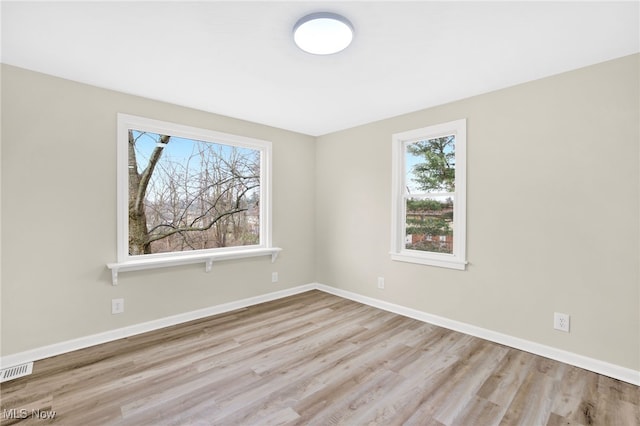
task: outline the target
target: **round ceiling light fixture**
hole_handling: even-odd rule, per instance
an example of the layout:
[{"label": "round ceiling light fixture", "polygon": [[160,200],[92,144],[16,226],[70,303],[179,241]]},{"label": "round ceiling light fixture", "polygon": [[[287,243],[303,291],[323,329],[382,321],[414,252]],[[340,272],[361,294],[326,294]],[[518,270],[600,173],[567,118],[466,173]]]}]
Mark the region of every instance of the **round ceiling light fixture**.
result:
[{"label": "round ceiling light fixture", "polygon": [[354,32],[353,27],[349,20],[338,14],[326,12],[319,12],[310,14],[298,20],[293,29],[294,40],[297,46],[304,51],[312,54],[321,55],[327,55],[336,53],[341,51],[348,47],[352,41]]}]

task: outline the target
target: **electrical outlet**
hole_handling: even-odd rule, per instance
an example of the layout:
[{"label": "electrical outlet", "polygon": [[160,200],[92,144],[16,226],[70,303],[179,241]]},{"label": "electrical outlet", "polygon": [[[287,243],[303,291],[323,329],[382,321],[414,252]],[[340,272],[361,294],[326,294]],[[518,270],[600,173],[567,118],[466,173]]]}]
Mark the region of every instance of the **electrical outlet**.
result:
[{"label": "electrical outlet", "polygon": [[384,277],[378,277],[377,280],[377,287],[380,289],[384,289],[385,284],[384,279]]},{"label": "electrical outlet", "polygon": [[125,299],[122,298],[118,299],[112,299],[112,314],[119,314],[124,312],[124,300]]},{"label": "electrical outlet", "polygon": [[558,313],[554,313],[554,329],[559,330],[565,332],[569,332],[570,328],[570,317],[568,314]]},{"label": "electrical outlet", "polygon": [[272,283],[274,283],[278,282],[279,277],[278,276],[278,272],[272,272]]}]

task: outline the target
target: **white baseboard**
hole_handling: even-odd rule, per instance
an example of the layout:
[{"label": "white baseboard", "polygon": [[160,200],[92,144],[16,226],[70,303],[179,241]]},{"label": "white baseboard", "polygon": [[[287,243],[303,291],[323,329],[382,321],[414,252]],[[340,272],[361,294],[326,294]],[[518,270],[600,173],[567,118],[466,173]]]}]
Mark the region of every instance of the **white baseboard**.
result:
[{"label": "white baseboard", "polygon": [[53,344],[6,356],[0,357],[0,368],[6,368],[25,363],[35,361],[73,351],[155,330],[218,314],[227,312],[289,296],[311,290],[316,289],[316,284],[309,284],[227,303],[171,316],[138,324]]},{"label": "white baseboard", "polygon": [[461,322],[430,314],[417,310],[321,284],[316,284],[316,289],[338,296],[401,315],[487,340],[555,360],[636,385],[640,386],[640,371],[630,369],[606,362],[519,338]]},{"label": "white baseboard", "polygon": [[582,368],[636,385],[640,386],[640,372],[603,361],[493,331],[410,308],[318,283],[312,283],[210,307],[92,335],[50,345],[6,356],[0,358],[0,368],[6,368],[54,356],[131,336],[238,309],[316,289],[328,293],[391,312],[442,327],[467,334]]}]

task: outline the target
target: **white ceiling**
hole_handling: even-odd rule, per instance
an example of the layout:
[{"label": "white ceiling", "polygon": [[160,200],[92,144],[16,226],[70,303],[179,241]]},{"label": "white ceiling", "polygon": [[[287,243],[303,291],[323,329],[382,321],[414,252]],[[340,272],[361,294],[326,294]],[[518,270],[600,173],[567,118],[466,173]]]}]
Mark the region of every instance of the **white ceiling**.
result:
[{"label": "white ceiling", "polygon": [[[367,2],[240,2],[40,2],[2,2],[2,62],[102,87],[317,136],[361,124],[444,103],[638,52],[640,44],[639,27],[639,1],[619,2]],[[300,16],[321,10],[341,13],[353,23],[356,33],[353,44],[343,52],[328,56],[313,56],[300,51],[292,42],[291,29]]]}]

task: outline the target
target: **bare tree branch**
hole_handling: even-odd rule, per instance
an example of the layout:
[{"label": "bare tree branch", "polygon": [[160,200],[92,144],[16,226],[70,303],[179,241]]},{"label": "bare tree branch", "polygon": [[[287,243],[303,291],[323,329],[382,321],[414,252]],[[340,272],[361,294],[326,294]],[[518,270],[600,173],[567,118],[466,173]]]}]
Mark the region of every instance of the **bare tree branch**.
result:
[{"label": "bare tree branch", "polygon": [[205,231],[210,229],[219,221],[223,218],[227,216],[242,212],[249,209],[236,209],[234,210],[225,212],[219,215],[206,226],[204,227],[195,227],[177,228],[170,224],[165,224],[159,225],[155,228],[164,227],[168,227],[172,228],[171,231],[162,234],[154,237],[150,237],[148,241],[149,243],[160,240],[169,236],[179,233],[197,231]]}]

